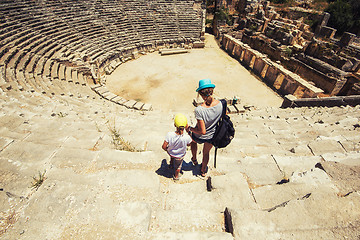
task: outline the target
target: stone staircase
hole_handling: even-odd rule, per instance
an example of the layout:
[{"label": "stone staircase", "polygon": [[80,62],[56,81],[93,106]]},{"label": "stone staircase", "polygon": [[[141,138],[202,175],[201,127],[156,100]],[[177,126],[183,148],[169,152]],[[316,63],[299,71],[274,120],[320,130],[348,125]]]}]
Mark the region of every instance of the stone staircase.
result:
[{"label": "stone staircase", "polygon": [[[201,169],[191,164],[189,150],[183,165],[183,174],[179,182],[174,182],[168,166],[168,155],[160,149],[166,131],[173,131],[172,114],[158,111],[138,112],[102,99],[78,99],[66,96],[49,98],[41,94],[11,91],[0,95],[1,108],[0,147],[0,202],[0,238],[8,239],[190,239],[358,239],[360,224],[359,168],[360,130],[358,126],[360,117],[360,107],[276,109],[253,109],[242,114],[231,114],[236,130],[235,140],[226,148],[218,151],[217,168],[213,168],[213,150],[211,156],[207,181],[197,175]],[[139,152],[115,151],[109,126],[113,128]],[[30,188],[34,177],[38,180],[43,173],[45,178],[40,188]],[[192,112],[187,113],[190,122],[195,122]],[[211,184],[211,191],[207,190],[207,184]]]}]

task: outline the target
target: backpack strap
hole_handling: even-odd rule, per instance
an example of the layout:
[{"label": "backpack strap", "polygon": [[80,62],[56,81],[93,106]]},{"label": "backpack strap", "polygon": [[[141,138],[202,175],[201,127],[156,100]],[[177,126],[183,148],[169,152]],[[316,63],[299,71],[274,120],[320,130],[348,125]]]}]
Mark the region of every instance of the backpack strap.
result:
[{"label": "backpack strap", "polygon": [[227,103],[225,99],[222,99],[220,100],[223,106],[222,115],[221,114],[221,119],[226,115]]},{"label": "backpack strap", "polygon": [[[225,99],[221,99],[220,102],[221,102],[223,107],[222,114],[217,124],[215,125],[218,127],[220,122],[224,117],[226,115],[227,103]],[[217,151],[218,147],[215,147],[214,158],[214,168],[216,168],[217,155]]]},{"label": "backpack strap", "polygon": [[222,119],[223,119],[226,114],[227,103],[226,100],[222,99],[220,101],[223,107],[222,112],[222,113],[219,119],[209,130],[210,130],[217,127]]}]

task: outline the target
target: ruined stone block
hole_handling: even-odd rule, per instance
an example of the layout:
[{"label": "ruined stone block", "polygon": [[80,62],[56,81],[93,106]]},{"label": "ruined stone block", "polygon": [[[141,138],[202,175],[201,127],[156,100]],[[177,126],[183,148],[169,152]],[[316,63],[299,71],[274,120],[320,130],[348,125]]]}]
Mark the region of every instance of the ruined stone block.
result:
[{"label": "ruined stone block", "polygon": [[136,103],[136,101],[134,100],[130,100],[126,102],[123,104],[123,105],[128,108],[132,108]]},{"label": "ruined stone block", "polygon": [[189,51],[190,50],[179,48],[173,48],[171,49],[163,49],[159,50],[159,51],[161,55],[161,56],[166,55],[180,54],[184,53],[188,53]]},{"label": "ruined stone block", "polygon": [[282,84],[285,77],[285,75],[281,73],[279,73],[276,78],[274,83],[273,86],[275,89],[279,90]]},{"label": "ruined stone block", "polygon": [[254,63],[253,67],[254,73],[255,71],[258,75],[262,75],[261,74],[266,64],[265,63],[263,59],[264,58],[259,57],[256,57]]},{"label": "ruined stone block", "polygon": [[141,110],[146,111],[151,111],[152,109],[152,105],[150,104],[144,104],[141,109]]},{"label": "ruined stone block", "polygon": [[236,106],[230,105],[229,104],[227,111],[228,109],[228,113],[238,113],[238,110],[234,107]]},{"label": "ruined stone block", "polygon": [[121,98],[123,97],[117,96],[113,98],[112,97],[111,101],[119,104],[123,103],[125,100],[126,99]]},{"label": "ruined stone block", "polygon": [[238,113],[245,113],[245,111],[246,111],[244,107],[238,104],[234,104],[236,105],[233,105],[237,110]]},{"label": "ruined stone block", "polygon": [[342,36],[339,42],[339,43],[342,47],[351,45],[353,41],[356,36],[357,35],[347,32],[345,32]]},{"label": "ruined stone block", "polygon": [[250,68],[253,67],[254,59],[255,56],[253,55],[251,51],[247,50],[244,55],[243,60],[244,65]]},{"label": "ruined stone block", "polygon": [[360,105],[360,96],[347,96],[343,98],[343,101],[347,104],[353,106]]},{"label": "ruined stone block", "polygon": [[329,38],[329,39],[333,38],[337,30],[333,28],[325,26],[324,26],[322,27],[321,27],[319,35],[321,36],[319,37]]},{"label": "ruined stone block", "polygon": [[102,96],[108,100],[112,100],[113,98],[117,97],[117,95],[113,93],[109,92],[106,93]]},{"label": "ruined stone block", "polygon": [[320,140],[318,141],[314,141],[308,144],[308,146],[316,157],[317,156],[327,153],[332,152],[341,153],[345,153],[345,151],[342,147],[340,143],[334,140]]},{"label": "ruined stone block", "polygon": [[139,110],[143,107],[144,103],[140,102],[137,102],[133,107],[134,109]]},{"label": "ruined stone block", "polygon": [[289,76],[285,76],[285,79],[283,79],[283,82],[279,90],[280,93],[283,94],[292,94],[296,89],[298,85],[298,83],[290,77]]},{"label": "ruined stone block", "polygon": [[205,43],[200,41],[197,41],[193,43],[193,48],[204,48],[205,47]]},{"label": "ruined stone block", "polygon": [[274,85],[272,84],[274,83],[276,79],[278,74],[278,70],[273,66],[269,66],[266,72],[264,80],[270,85]]}]

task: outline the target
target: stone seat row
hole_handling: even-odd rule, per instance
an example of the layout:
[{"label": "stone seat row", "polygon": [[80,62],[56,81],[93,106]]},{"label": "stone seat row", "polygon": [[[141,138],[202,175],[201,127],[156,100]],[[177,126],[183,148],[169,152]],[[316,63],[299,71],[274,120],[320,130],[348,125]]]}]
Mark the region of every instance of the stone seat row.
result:
[{"label": "stone seat row", "polygon": [[[46,58],[40,55],[22,51],[15,48],[13,54],[7,54],[3,55],[3,57],[12,56],[11,60],[6,60],[2,59],[6,66],[6,70],[4,75],[5,79],[9,82],[14,82],[14,78],[16,80],[15,82],[19,83],[18,88],[22,90],[29,88],[23,84],[29,82],[31,90],[37,89],[41,92],[48,92],[48,90],[52,88],[45,87],[39,88],[39,84],[33,84],[34,80],[38,79],[38,76],[44,75],[45,79],[48,77],[54,79],[58,79],[63,80],[68,79],[69,82],[73,82],[76,84],[87,85],[83,78],[81,74],[79,78],[76,77],[77,74],[73,74],[71,73],[72,69],[61,64],[54,64],[52,59]],[[59,45],[55,45],[54,51],[64,49]],[[44,82],[42,79],[36,82]],[[54,83],[49,85],[54,86]],[[74,69],[74,73],[77,71]],[[7,52],[11,53],[11,51]],[[57,85],[60,83],[56,83]]]},{"label": "stone seat row", "polygon": [[[35,34],[29,38],[29,35],[25,35],[24,37],[29,39],[22,43],[19,47],[22,47],[26,49],[32,49],[31,52],[36,52],[37,48],[33,48],[34,45],[41,46],[41,43],[45,41],[47,37],[40,37]],[[7,46],[11,46],[13,44],[7,44],[2,47],[2,57],[1,62],[5,62],[10,64],[10,67],[14,67],[13,65],[16,61],[17,60],[10,61],[12,60],[5,60],[10,57],[10,58],[14,56],[14,55],[12,51],[8,51]],[[66,45],[71,47],[70,51],[71,50],[75,51],[77,46],[81,46],[80,42],[82,42],[81,38],[77,36],[74,42],[70,42]],[[115,49],[119,48],[118,47],[114,41],[111,46]],[[95,51],[99,52],[99,50],[95,47],[93,47],[92,53]],[[18,47],[13,47],[13,50],[16,51]],[[82,48],[86,48],[88,47],[83,45]],[[65,37],[65,43],[66,44],[66,39]],[[7,52],[8,53],[4,53],[6,50]],[[26,46],[24,45],[29,44]],[[47,57],[51,57],[51,54],[50,56]]]},{"label": "stone seat row", "polygon": [[[18,40],[15,44],[13,44],[9,43],[2,46],[1,50],[2,56],[2,61],[0,62],[4,62],[7,57],[11,56],[12,52],[10,51],[8,51],[5,55],[4,52],[9,49],[6,48],[9,46],[13,46],[15,45],[20,48],[31,49],[31,51],[36,52],[36,47],[34,51],[32,44],[33,45],[38,45],[40,46],[41,41],[47,40],[45,36],[41,38],[35,34],[31,33],[34,36],[26,35],[24,37],[25,39],[29,38],[26,41],[19,45],[16,44],[16,43],[21,42],[22,39]],[[83,42],[79,39],[81,38],[77,36],[75,37],[75,41],[73,44],[74,46],[81,46],[80,42]],[[66,45],[66,41],[64,41],[68,39],[64,38],[62,42],[63,44],[65,43]],[[42,40],[38,42],[40,43],[32,42],[38,40],[40,39]],[[71,46],[72,44],[73,43],[68,42],[70,43],[67,45]],[[71,42],[71,38],[69,38],[69,42],[70,40]],[[26,46],[25,47],[26,44],[30,44]],[[60,43],[61,42],[57,43],[60,44]]]},{"label": "stone seat row", "polygon": [[152,109],[152,105],[150,104],[146,104],[138,101],[132,100],[127,100],[115,94],[110,92],[105,86],[98,84],[93,87],[93,90],[97,93],[102,97],[110,101],[115,103],[126,107],[126,108],[144,111],[151,111]]},{"label": "stone seat row", "polygon": [[[6,69],[7,75],[6,83],[0,86],[3,90],[7,91],[11,90],[20,91],[37,92],[45,94],[49,96],[58,95],[78,96],[87,97],[92,97],[94,96],[91,90],[87,86],[87,76],[79,72],[75,69],[68,68],[63,65],[54,64],[50,67],[52,67],[52,75],[48,76],[38,75],[26,72],[20,71],[15,71],[11,69]],[[57,68],[62,71],[57,72]]]}]

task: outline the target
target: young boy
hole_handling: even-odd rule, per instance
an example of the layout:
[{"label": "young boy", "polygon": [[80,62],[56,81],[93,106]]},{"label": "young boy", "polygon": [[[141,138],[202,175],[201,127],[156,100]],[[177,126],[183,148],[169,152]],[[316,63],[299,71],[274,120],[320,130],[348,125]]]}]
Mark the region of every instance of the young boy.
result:
[{"label": "young boy", "polygon": [[174,132],[168,132],[163,143],[162,147],[170,156],[170,167],[174,167],[174,173],[173,180],[179,180],[179,176],[181,169],[182,162],[185,155],[187,146],[189,146],[192,141],[191,137],[187,134],[184,134],[184,130],[187,126],[187,119],[184,115],[179,113],[175,115],[174,124],[177,130]]}]

